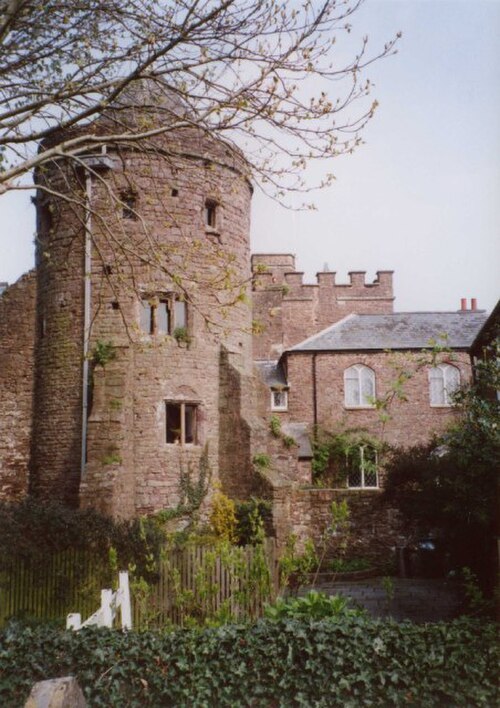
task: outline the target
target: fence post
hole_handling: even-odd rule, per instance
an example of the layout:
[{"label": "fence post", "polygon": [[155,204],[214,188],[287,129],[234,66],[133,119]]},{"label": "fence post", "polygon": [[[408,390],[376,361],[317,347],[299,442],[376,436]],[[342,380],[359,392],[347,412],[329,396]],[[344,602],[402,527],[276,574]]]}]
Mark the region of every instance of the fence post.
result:
[{"label": "fence post", "polygon": [[132,630],[132,625],[131,608],[128,572],[124,571],[119,573],[120,608],[121,610],[121,621],[122,629]]},{"label": "fence post", "polygon": [[80,630],[81,625],[81,613],[71,613],[67,615],[66,624],[66,629]]},{"label": "fence post", "polygon": [[112,603],[112,596],[113,594],[111,589],[101,589],[101,616],[102,626],[110,628],[113,626],[113,613],[111,605]]}]

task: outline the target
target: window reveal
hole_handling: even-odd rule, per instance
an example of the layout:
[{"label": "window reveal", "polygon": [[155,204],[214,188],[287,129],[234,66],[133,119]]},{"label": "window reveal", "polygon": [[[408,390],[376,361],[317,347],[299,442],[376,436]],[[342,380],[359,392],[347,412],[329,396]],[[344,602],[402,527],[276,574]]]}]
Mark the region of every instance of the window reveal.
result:
[{"label": "window reveal", "polygon": [[131,192],[125,192],[120,195],[120,197],[122,204],[122,218],[132,220],[137,220],[138,216],[137,211],[137,193],[129,191]]},{"label": "window reveal", "polygon": [[166,402],[166,440],[167,444],[177,444],[181,445],[190,444],[197,444],[197,412],[198,406],[192,403],[176,402]]}]

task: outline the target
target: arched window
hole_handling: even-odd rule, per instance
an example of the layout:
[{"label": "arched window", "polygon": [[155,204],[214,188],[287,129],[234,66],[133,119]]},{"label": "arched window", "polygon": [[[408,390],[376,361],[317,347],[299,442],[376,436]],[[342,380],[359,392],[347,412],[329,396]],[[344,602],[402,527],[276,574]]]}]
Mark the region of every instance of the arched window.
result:
[{"label": "arched window", "polygon": [[345,406],[350,408],[355,407],[373,407],[375,395],[375,374],[373,370],[366,366],[359,364],[355,364],[344,371],[344,379]]},{"label": "arched window", "polygon": [[441,364],[429,370],[429,386],[430,402],[431,406],[451,406],[453,403],[453,395],[460,385],[460,372],[458,368],[449,364]]}]

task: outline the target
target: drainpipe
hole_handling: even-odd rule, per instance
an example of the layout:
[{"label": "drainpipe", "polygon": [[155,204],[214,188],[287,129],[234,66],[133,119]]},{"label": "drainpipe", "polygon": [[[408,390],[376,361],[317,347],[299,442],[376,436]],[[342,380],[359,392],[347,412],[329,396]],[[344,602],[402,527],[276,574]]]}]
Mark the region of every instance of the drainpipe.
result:
[{"label": "drainpipe", "polygon": [[85,179],[85,231],[84,254],[84,317],[83,340],[83,366],[82,389],[82,426],[81,449],[81,461],[80,466],[81,478],[84,478],[86,459],[88,416],[88,396],[89,362],[90,321],[91,309],[91,269],[92,265],[91,256],[91,213],[92,179],[91,173],[87,169]]},{"label": "drainpipe", "polygon": [[317,377],[316,360],[317,354],[313,352],[312,359],[312,373],[313,395],[313,414],[314,432],[315,437],[318,421],[317,398]]}]

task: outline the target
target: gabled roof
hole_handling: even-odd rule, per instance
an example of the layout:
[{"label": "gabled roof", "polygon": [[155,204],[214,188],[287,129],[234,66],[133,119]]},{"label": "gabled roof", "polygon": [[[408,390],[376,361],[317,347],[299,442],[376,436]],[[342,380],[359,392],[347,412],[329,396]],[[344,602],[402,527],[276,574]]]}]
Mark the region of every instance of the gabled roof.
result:
[{"label": "gabled roof", "polygon": [[487,318],[485,311],[460,311],[458,312],[408,312],[373,315],[353,314],[289,349],[290,352],[309,351],[343,351],[362,350],[415,349],[430,348],[432,339],[452,349],[469,349]]}]

